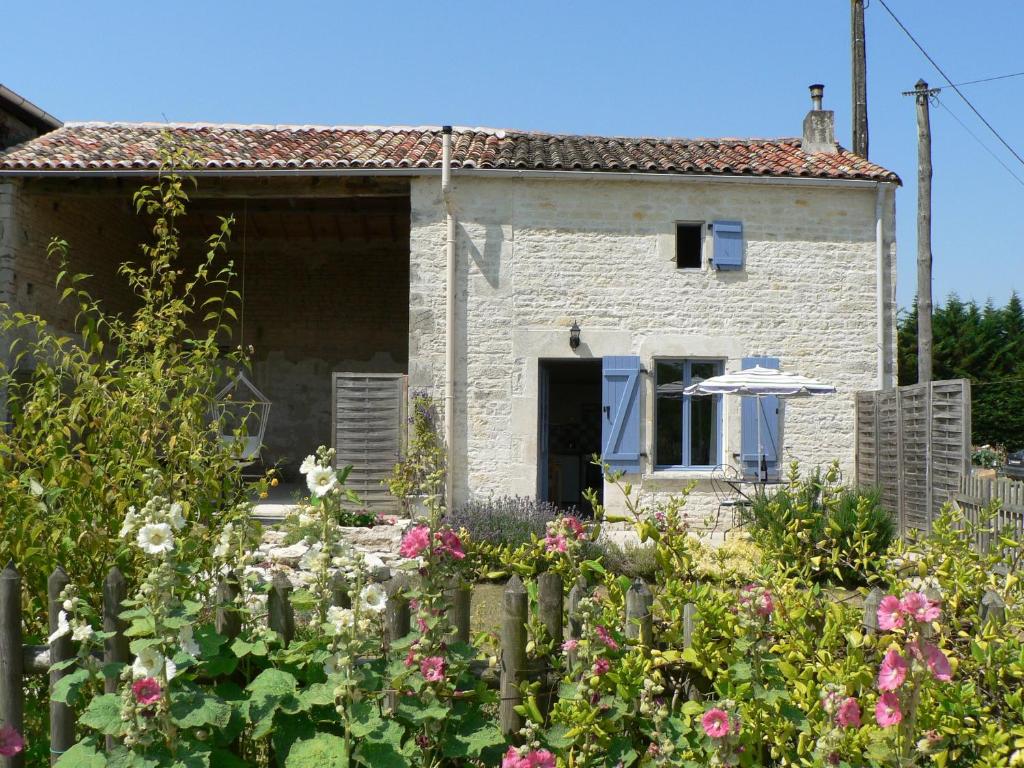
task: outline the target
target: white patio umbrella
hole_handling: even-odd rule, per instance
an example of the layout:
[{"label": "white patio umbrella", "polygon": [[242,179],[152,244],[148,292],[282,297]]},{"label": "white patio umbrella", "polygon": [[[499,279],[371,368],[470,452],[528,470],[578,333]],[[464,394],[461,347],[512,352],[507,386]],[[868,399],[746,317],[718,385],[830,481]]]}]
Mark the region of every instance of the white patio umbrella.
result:
[{"label": "white patio umbrella", "polygon": [[835,387],[810,378],[757,365],[751,368],[706,379],[684,389],[685,395],[703,395],[730,394],[755,397],[757,404],[757,432],[759,460],[758,475],[762,482],[767,482],[767,469],[762,441],[761,423],[763,418],[761,398],[766,395],[782,398],[807,397],[815,395],[832,394],[836,392]]}]

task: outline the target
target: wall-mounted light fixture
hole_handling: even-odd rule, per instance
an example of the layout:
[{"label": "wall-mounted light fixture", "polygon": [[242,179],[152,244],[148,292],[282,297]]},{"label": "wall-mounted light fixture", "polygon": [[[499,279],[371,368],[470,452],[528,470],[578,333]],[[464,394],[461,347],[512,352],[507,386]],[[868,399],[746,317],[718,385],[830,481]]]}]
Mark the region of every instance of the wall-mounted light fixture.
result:
[{"label": "wall-mounted light fixture", "polygon": [[576,350],[580,344],[580,328],[574,319],[574,321],[569,332],[569,345],[572,350]]}]

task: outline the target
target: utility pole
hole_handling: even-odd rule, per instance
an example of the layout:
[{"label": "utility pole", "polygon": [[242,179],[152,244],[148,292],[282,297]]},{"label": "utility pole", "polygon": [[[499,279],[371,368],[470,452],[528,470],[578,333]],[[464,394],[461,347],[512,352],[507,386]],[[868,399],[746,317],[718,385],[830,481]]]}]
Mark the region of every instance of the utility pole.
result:
[{"label": "utility pole", "polygon": [[851,0],[851,36],[852,70],[852,150],[855,154],[868,159],[868,131],[866,68],[866,58],[864,0]]},{"label": "utility pole", "polygon": [[931,194],[932,180],[931,137],[929,107],[929,99],[934,91],[930,91],[926,82],[921,79],[915,85],[915,95],[918,130],[918,201],[917,234],[918,247],[917,260],[918,316],[918,383],[930,382],[932,378],[932,259],[931,236]]}]

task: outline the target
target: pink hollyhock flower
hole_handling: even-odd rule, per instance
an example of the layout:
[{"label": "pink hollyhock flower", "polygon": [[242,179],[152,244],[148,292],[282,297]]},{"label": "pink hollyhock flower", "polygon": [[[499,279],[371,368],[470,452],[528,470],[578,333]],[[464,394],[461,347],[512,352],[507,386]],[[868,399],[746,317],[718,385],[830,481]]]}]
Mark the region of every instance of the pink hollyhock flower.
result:
[{"label": "pink hollyhock flower", "polygon": [[606,646],[612,650],[618,650],[619,647],[617,643],[604,626],[597,626],[594,631],[598,637]]},{"label": "pink hollyhock flower", "polygon": [[564,652],[568,652],[575,651],[578,646],[578,640],[574,639],[569,639],[563,643],[561,647]]},{"label": "pink hollyhock flower", "polygon": [[895,648],[890,648],[883,659],[880,667],[877,684],[880,691],[893,691],[900,687],[906,679],[907,671],[907,662]]},{"label": "pink hollyhock flower", "polygon": [[530,764],[528,758],[519,754],[517,748],[513,746],[509,746],[502,760],[501,768],[530,768]]},{"label": "pink hollyhock flower", "polygon": [[607,673],[610,669],[611,665],[609,659],[602,657],[598,657],[593,664],[593,673],[596,675],[602,675]]},{"label": "pink hollyhock flower", "polygon": [[545,749],[538,749],[530,752],[527,756],[529,768],[556,768],[555,756],[549,751]]},{"label": "pink hollyhock flower", "polygon": [[879,627],[884,630],[892,630],[903,626],[904,622],[902,605],[899,600],[895,596],[889,595],[883,598],[880,603],[877,612]]},{"label": "pink hollyhock flower", "polygon": [[147,706],[155,704],[160,701],[162,690],[158,681],[152,677],[147,677],[135,681],[132,686],[132,691],[135,698],[138,703],[143,706]]},{"label": "pink hollyhock flower", "polygon": [[703,729],[708,736],[714,739],[724,738],[730,734],[731,726],[728,714],[724,710],[717,708],[712,708],[704,714],[701,721]]},{"label": "pink hollyhock flower", "polygon": [[11,757],[23,751],[25,746],[25,741],[21,734],[12,726],[6,724],[0,727],[0,756],[7,757]]},{"label": "pink hollyhock flower", "polygon": [[445,529],[436,534],[436,539],[440,541],[440,545],[438,549],[441,553],[446,554],[455,559],[462,560],[465,556],[461,541],[457,535],[449,529]]},{"label": "pink hollyhock flower", "polygon": [[415,648],[411,648],[408,652],[404,663],[406,667],[412,667],[415,663]]},{"label": "pink hollyhock flower", "polygon": [[932,643],[924,643],[923,648],[923,653],[924,659],[930,671],[935,678],[940,681],[947,682],[951,680],[951,666],[949,661],[944,652]]},{"label": "pink hollyhock flower", "polygon": [[563,553],[567,551],[567,541],[564,535],[551,536],[550,535],[545,538],[546,551]]},{"label": "pink hollyhock flower", "polygon": [[858,728],[861,724],[861,710],[857,701],[854,697],[847,697],[839,705],[836,715],[836,721],[839,726],[846,728]]},{"label": "pink hollyhock flower", "polygon": [[756,612],[761,616],[766,618],[772,614],[774,610],[774,604],[772,595],[769,591],[765,590],[761,595],[757,605]]},{"label": "pink hollyhock flower", "polygon": [[403,538],[401,542],[399,551],[402,557],[409,558],[418,557],[423,551],[427,549],[430,543],[430,534],[429,527],[425,525],[420,525],[408,531]]},{"label": "pink hollyhock flower", "polygon": [[443,658],[435,656],[426,658],[421,661],[420,669],[424,679],[428,682],[443,682],[445,673],[445,662]]},{"label": "pink hollyhock flower", "polygon": [[585,537],[585,530],[581,522],[575,517],[568,516],[563,519],[566,529],[570,531],[575,536],[578,541]]},{"label": "pink hollyhock flower", "polygon": [[929,623],[938,619],[941,614],[941,610],[938,603],[930,599],[924,594],[920,592],[912,592],[905,595],[901,601],[901,606],[904,612],[909,615],[916,621],[922,623]]},{"label": "pink hollyhock flower", "polygon": [[880,697],[876,705],[875,712],[875,716],[877,724],[882,727],[887,727],[899,724],[902,720],[902,714],[897,696],[890,692],[884,692]]}]

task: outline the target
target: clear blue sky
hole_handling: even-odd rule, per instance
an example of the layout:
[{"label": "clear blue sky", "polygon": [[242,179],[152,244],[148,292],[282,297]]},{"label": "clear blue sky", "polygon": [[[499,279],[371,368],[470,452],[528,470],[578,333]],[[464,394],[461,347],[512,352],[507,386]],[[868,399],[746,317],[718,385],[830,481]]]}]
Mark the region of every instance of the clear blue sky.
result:
[{"label": "clear blue sky", "polygon": [[[38,0],[6,4],[1,12],[0,81],[64,120],[147,120],[338,124],[455,124],[618,135],[794,137],[808,106],[807,84],[826,83],[826,107],[836,109],[839,140],[850,146],[849,4],[847,0],[610,2],[388,2],[231,0],[79,3]],[[955,290],[961,297],[1004,304],[1012,289],[1024,292],[1024,188],[967,134],[944,107],[934,107],[934,290],[937,299]],[[913,99],[899,95],[921,77],[936,86],[943,81],[876,1],[871,0],[867,15],[871,159],[898,172],[906,184],[898,194],[899,300],[906,307],[915,293],[916,132]],[[1024,70],[1019,36],[1024,24],[1024,2],[1005,0],[966,3],[887,0],[888,4],[956,82]],[[1018,153],[1024,156],[1024,81],[1023,77],[965,87],[964,92]],[[938,96],[1023,180],[1024,170],[949,89]]]}]

